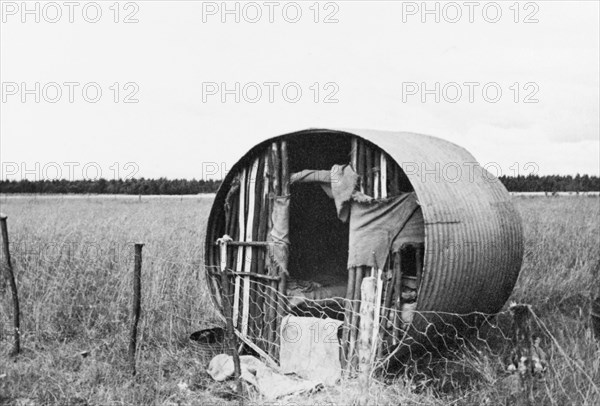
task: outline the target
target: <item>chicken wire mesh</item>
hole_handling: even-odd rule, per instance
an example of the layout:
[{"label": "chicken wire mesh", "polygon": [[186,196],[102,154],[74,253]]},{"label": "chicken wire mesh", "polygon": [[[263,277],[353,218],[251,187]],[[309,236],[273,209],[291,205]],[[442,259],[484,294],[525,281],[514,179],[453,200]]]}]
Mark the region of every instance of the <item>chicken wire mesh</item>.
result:
[{"label": "chicken wire mesh", "polygon": [[[439,396],[466,392],[482,385],[493,384],[503,396],[517,400],[523,398],[533,404],[589,404],[590,399],[600,400],[598,361],[593,359],[577,359],[577,352],[562,347],[555,335],[528,305],[512,305],[507,310],[494,314],[475,313],[461,314],[417,310],[415,305],[386,307],[381,306],[376,310],[372,329],[366,334],[361,335],[361,308],[366,302],[359,300],[350,300],[340,296],[314,299],[319,296],[315,291],[321,288],[318,283],[290,280],[285,294],[272,284],[254,278],[239,276],[231,276],[232,291],[230,297],[236,316],[233,321],[239,337],[245,345],[247,353],[270,358],[277,364],[282,345],[304,339],[317,343],[339,343],[339,361],[342,368],[341,380],[343,385],[367,372],[370,383],[368,390],[375,396],[381,385],[399,384],[418,392],[432,392]],[[288,320],[286,326],[282,328],[284,317],[289,316],[315,319],[315,323],[298,323]],[[332,323],[317,323],[317,319],[331,319]],[[235,294],[235,286],[239,286],[239,295]],[[361,344],[367,336],[369,341]]]},{"label": "chicken wire mesh", "polygon": [[[542,317],[529,308],[527,322],[519,324],[514,307],[493,315],[479,313],[459,314],[420,311],[410,306],[412,294],[403,296],[404,303],[381,308],[371,354],[369,374],[371,379],[369,390],[374,395],[384,385],[400,385],[416,392],[433,392],[440,397],[452,393],[455,397],[481,387],[492,387],[499,397],[532,397],[532,404],[600,404],[600,363],[597,345],[584,347],[572,337],[589,335],[589,342],[593,344],[590,329],[577,318],[562,314],[546,314]],[[344,332],[358,340],[361,301],[347,299],[312,281],[288,280],[285,293],[271,283],[279,281],[240,275],[231,275],[231,302],[238,305],[236,328],[245,339],[276,360],[283,340],[287,338],[279,329],[282,318],[287,315],[344,320],[347,308],[357,322],[319,331],[315,329],[300,332],[311,337],[317,336],[339,343],[344,337]],[[143,276],[145,285],[140,342],[142,346],[157,340],[157,325],[166,326],[159,344],[174,340],[177,334],[170,332],[185,331],[203,326],[209,308],[198,301],[198,288],[165,275],[197,275],[201,261],[190,262],[171,257],[145,255],[145,264],[151,268],[159,266],[167,272],[145,272]],[[128,275],[112,281],[112,301],[94,294],[88,297],[73,296],[71,317],[81,318],[86,336],[93,339],[109,333],[115,340],[101,345],[122,345],[121,336],[127,323],[127,294],[129,281]],[[344,366],[343,386],[358,376],[360,360],[357,342],[353,351],[341,344],[340,364]],[[98,263],[98,267],[90,267],[91,260],[71,255],[69,264],[84,272],[94,273],[105,269],[106,262]],[[57,262],[40,256],[27,259],[30,264],[34,259],[44,265],[60,266]],[[35,329],[27,319],[23,334],[26,339]],[[218,344],[210,349],[210,354],[227,351],[228,347]],[[78,289],[77,278],[70,281],[61,281],[61,285]],[[1,336],[5,337],[12,333],[9,326],[4,326]],[[244,351],[262,356],[246,343]],[[183,306],[181,302],[198,303],[198,307]],[[237,302],[235,296],[236,280],[239,285]],[[130,261],[115,266],[130,267]],[[49,330],[44,330],[42,337],[46,337]],[[248,330],[242,335],[244,324]]]}]

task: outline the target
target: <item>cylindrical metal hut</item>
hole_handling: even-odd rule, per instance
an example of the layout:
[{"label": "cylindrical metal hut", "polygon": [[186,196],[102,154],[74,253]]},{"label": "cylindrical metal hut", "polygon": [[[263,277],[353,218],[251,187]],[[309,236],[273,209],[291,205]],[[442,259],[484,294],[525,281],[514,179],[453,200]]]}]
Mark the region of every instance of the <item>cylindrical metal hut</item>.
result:
[{"label": "cylindrical metal hut", "polygon": [[[326,296],[356,299],[361,278],[370,274],[380,279],[379,306],[396,308],[398,315],[406,311],[463,314],[474,312],[495,313],[502,308],[515,285],[522,262],[523,248],[521,220],[501,182],[480,166],[472,155],[463,148],[442,139],[414,133],[361,130],[310,129],[268,139],[255,146],[233,166],[216,195],[207,225],[205,253],[206,279],[216,306],[221,308],[222,298],[220,271],[231,271],[234,322],[240,334],[257,343],[258,347],[272,353],[269,342],[277,338],[277,318],[291,311],[291,303],[300,306],[297,300],[282,301],[276,298],[297,296],[301,290],[322,292],[304,296],[308,299],[326,300]],[[225,235],[231,237],[226,259],[221,255],[217,240]],[[342,302],[336,316],[349,318],[354,312]],[[393,314],[383,311],[377,316],[389,318],[394,328]],[[407,320],[400,320],[398,326],[406,325]]]}]

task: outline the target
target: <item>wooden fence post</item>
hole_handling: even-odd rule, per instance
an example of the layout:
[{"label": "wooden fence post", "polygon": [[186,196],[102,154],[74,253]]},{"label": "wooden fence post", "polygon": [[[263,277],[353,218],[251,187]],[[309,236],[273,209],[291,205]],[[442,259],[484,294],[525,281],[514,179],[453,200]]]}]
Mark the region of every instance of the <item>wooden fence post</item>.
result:
[{"label": "wooden fence post", "polygon": [[372,359],[373,337],[375,309],[376,295],[376,286],[377,282],[375,277],[367,277],[362,280],[361,290],[360,325],[359,336],[360,334],[358,353],[359,351],[359,375],[358,377],[361,394],[359,401],[360,404],[364,405],[368,404],[368,397],[370,378],[372,367]]},{"label": "wooden fence post", "polygon": [[597,297],[592,301],[591,306],[590,319],[593,333],[596,339],[596,340],[600,341],[600,292]]},{"label": "wooden fence post", "polygon": [[7,223],[7,216],[4,214],[0,214],[0,220],[3,243],[3,250],[6,262],[5,269],[5,274],[10,286],[13,300],[13,317],[14,339],[14,346],[10,355],[14,356],[20,353],[20,313],[18,296],[16,282],[14,276],[10,254],[9,245]]},{"label": "wooden fence post", "polygon": [[133,281],[133,296],[131,326],[129,348],[129,358],[132,375],[136,376],[136,359],[137,337],[137,332],[141,309],[141,278],[142,256],[142,248],[144,244],[140,243],[136,243],[134,247],[134,258]]}]

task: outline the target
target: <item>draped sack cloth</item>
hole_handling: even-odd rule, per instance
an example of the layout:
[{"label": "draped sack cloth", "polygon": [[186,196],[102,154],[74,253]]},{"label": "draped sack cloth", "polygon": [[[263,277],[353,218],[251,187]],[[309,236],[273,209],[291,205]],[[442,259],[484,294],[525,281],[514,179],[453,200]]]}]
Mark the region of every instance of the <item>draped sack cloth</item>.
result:
[{"label": "draped sack cloth", "polygon": [[273,207],[271,220],[273,225],[267,239],[271,243],[268,247],[267,264],[269,270],[269,274],[273,276],[283,273],[288,274],[287,266],[289,255],[289,207],[290,195],[285,196],[275,196],[273,199]]},{"label": "draped sack cloth", "polygon": [[358,183],[360,177],[354,171],[350,165],[335,165],[331,168],[330,175],[330,181],[331,195],[335,201],[338,217],[342,222],[347,222],[350,215],[350,204],[353,199],[360,200],[364,200],[367,196],[357,191]]},{"label": "draped sack cloth", "polygon": [[[314,380],[308,380],[280,373],[269,367],[261,361],[253,356],[245,355],[240,356],[241,379],[254,386],[265,399],[271,401],[281,397],[314,391],[322,386],[321,382]],[[234,367],[233,356],[226,354],[218,354],[211,360],[207,369],[207,373],[216,381],[224,381],[230,378],[234,375]]]},{"label": "draped sack cloth", "polygon": [[391,249],[398,250],[403,242],[424,240],[424,230],[422,213],[414,192],[383,199],[375,199],[357,190],[359,177],[354,171],[350,165],[334,165],[331,170],[331,177],[330,186],[340,220],[345,222],[349,220],[349,245],[348,268],[359,266],[374,267],[378,269],[383,268]]},{"label": "draped sack cloth", "polygon": [[404,243],[424,243],[425,239],[424,219],[420,205],[414,212],[404,226],[399,234],[394,240],[392,245],[391,252],[398,252]]},{"label": "draped sack cloth", "polygon": [[379,199],[368,202],[352,201],[350,212],[349,247],[348,268],[363,266],[373,267],[377,269],[383,268],[394,241],[398,237],[413,214],[418,210],[419,206],[414,193],[409,193],[387,199]]},{"label": "draped sack cloth", "polygon": [[281,331],[281,342],[280,361],[282,372],[286,374],[295,373],[300,377],[315,382],[320,382],[327,386],[333,386],[341,377],[340,346],[338,338],[338,329],[344,322],[329,318],[299,317],[288,315],[282,320]]}]

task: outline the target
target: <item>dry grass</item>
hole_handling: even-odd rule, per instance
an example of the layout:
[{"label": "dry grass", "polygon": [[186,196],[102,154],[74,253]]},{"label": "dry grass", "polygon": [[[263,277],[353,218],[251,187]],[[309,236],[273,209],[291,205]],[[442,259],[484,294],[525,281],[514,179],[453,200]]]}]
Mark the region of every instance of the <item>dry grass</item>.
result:
[{"label": "dry grass", "polygon": [[[97,198],[75,199],[2,199],[2,211],[8,215],[13,256],[20,292],[24,353],[15,360],[7,358],[11,342],[5,331],[0,342],[0,404],[231,404],[221,394],[228,392],[227,384],[213,384],[204,372],[210,353],[188,344],[188,333],[217,322],[201,273],[203,233],[211,199],[123,199]],[[586,324],[590,293],[597,279],[600,262],[600,199],[587,197],[517,198],[516,203],[524,219],[526,243],[524,268],[512,298],[517,301],[531,304],[558,342],[567,354],[555,354],[556,365],[536,398],[542,403],[596,405],[599,400],[587,378],[600,382],[600,354]],[[371,392],[372,404],[510,404],[511,400],[501,360],[478,354],[467,354],[461,362],[479,373],[477,382],[450,394],[441,394],[430,387],[416,390],[409,380],[399,380],[393,385],[375,385]],[[131,242],[144,241],[141,347],[138,364],[138,376],[134,381],[129,377],[125,361],[132,253]],[[296,400],[297,404],[350,404],[360,393],[352,382],[344,388],[332,389],[313,395],[310,399]],[[7,291],[0,300],[2,323],[9,323],[10,297]]]}]

